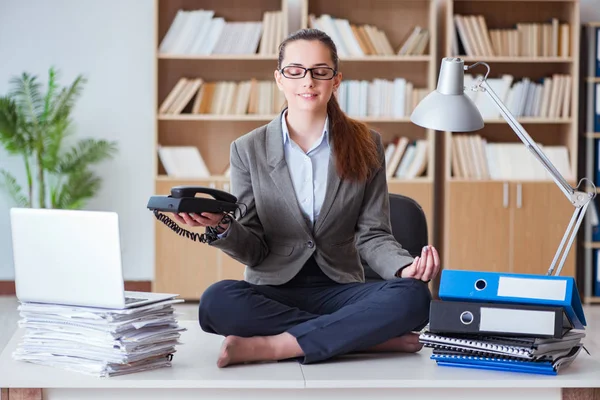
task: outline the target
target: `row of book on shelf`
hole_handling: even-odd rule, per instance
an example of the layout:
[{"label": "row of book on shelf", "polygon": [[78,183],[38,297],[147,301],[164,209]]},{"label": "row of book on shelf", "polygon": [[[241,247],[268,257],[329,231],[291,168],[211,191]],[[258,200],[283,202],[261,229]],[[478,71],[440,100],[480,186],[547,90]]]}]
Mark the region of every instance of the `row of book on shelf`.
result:
[{"label": "row of book on shelf", "polygon": [[[551,176],[521,143],[489,143],[479,135],[456,134],[451,136],[451,165],[453,177],[478,180],[512,180],[516,179],[537,181],[552,180]],[[412,179],[426,174],[431,151],[427,139],[412,140],[406,137],[399,136],[387,144],[385,150],[386,178]],[[167,176],[182,178],[210,178],[211,174],[198,148],[194,146],[162,146],[158,145],[158,155]],[[550,146],[537,144],[566,180],[572,181],[574,177],[570,167],[568,149],[564,146]],[[229,166],[222,174],[227,176]]]},{"label": "row of book on shelf", "polygon": [[286,37],[285,29],[284,16],[281,10],[264,11],[262,21],[242,21],[228,22],[222,17],[215,16],[215,11],[202,9],[194,10],[187,10],[179,9],[160,44],[159,49],[159,54],[185,54],[200,55],[223,54],[255,54],[268,55],[277,54],[279,43]]},{"label": "row of book on shelf", "polygon": [[[160,54],[192,54],[199,55],[222,54],[277,54],[279,44],[286,36],[283,11],[279,10],[264,11],[262,21],[227,21],[222,17],[215,16],[215,10],[187,10],[179,9],[160,44],[159,49]],[[570,53],[570,25],[553,18],[547,23],[517,23],[514,29],[489,29],[483,15],[465,15],[455,14],[454,19],[455,28],[452,46],[454,54],[464,54],[470,56],[519,56],[542,57],[568,57]],[[352,23],[347,19],[334,17],[328,14],[317,15],[309,14],[309,27],[321,30],[327,33],[335,43],[340,57],[361,57],[371,55],[425,55],[430,38],[430,30],[420,26],[415,26],[401,44],[395,49],[384,31],[373,25]]]},{"label": "row of book on shelf", "polygon": [[[230,81],[205,81],[201,78],[193,78],[181,77],[160,105],[159,114],[178,114],[182,113],[226,115],[243,115],[247,114],[270,115],[280,112],[285,102],[285,96],[272,79],[267,81],[252,79],[238,82]],[[515,117],[568,118],[571,114],[572,76],[562,74],[554,74],[536,81],[526,77],[518,81],[511,75],[505,74],[500,77],[487,79],[488,84]],[[367,80],[344,80],[335,94],[343,111],[354,117],[365,117],[370,116],[400,118],[408,116],[416,106],[427,94],[428,90],[424,88],[415,88],[413,83],[403,78],[396,78],[392,80],[381,79]],[[465,92],[476,105],[484,119],[498,119],[502,115],[493,100],[480,90],[471,90],[482,76],[465,75]],[[597,120],[600,119],[600,111],[597,110]],[[596,92],[600,91],[600,85],[596,85]]]},{"label": "row of book on shelf", "polygon": [[426,51],[430,36],[429,29],[417,26],[413,29],[410,34],[398,48],[394,48],[385,32],[375,26],[367,24],[360,25],[351,23],[349,20],[342,18],[335,18],[328,14],[324,14],[318,17],[313,14],[309,14],[309,28],[321,30],[331,37],[337,48],[338,56],[342,59],[346,57],[361,57],[371,55],[384,55],[388,56],[397,55],[423,55]]},{"label": "row of book on shelf", "polygon": [[[481,180],[530,180],[534,181],[551,180],[551,176],[541,164],[521,142],[509,143],[490,143],[479,135],[475,134],[453,134],[451,138],[451,169],[453,178],[459,178]],[[538,145],[550,161],[567,180],[573,181],[574,177],[570,166],[568,149],[564,146],[551,146],[539,144]]]},{"label": "row of book on shelf", "polygon": [[[195,10],[187,10],[179,9],[159,45],[159,54],[185,54],[200,55],[223,54],[251,54],[270,55],[277,54],[279,44],[288,34],[285,30],[284,16],[281,10],[264,11],[262,21],[227,21],[222,17],[216,15],[214,10],[199,9]],[[336,45],[338,54],[342,59],[346,57],[359,57],[371,55],[423,55],[426,51],[430,36],[429,29],[418,26],[415,27],[400,46],[396,48],[392,45],[384,31],[371,24],[355,24],[344,18],[335,18],[328,14],[317,15],[309,14],[309,27],[324,31],[330,36]]]},{"label": "row of book on shelf", "polygon": [[[439,300],[431,300],[428,325],[420,332],[419,341],[426,347],[433,348],[431,358],[438,366],[483,369],[547,375],[556,375],[568,367],[579,355],[584,347],[586,321],[574,277],[515,274],[445,269],[441,274],[439,293]],[[530,291],[535,287],[535,295]]]},{"label": "row of book on shelf", "polygon": [[279,112],[284,104],[285,98],[283,92],[279,90],[276,84],[273,80],[266,81],[253,79],[239,82],[227,81],[208,82],[200,78],[191,78],[181,77],[159,107],[159,114],[179,114],[183,113],[225,115],[244,115],[248,114],[269,115]]},{"label": "row of book on shelf", "polygon": [[[207,82],[200,78],[181,77],[159,107],[159,114],[175,114],[188,113],[195,114],[240,115],[250,114],[269,115],[278,113],[285,104],[285,96],[272,79],[267,81],[252,79],[238,82],[228,81]],[[368,116],[401,118],[407,116],[426,95],[429,90],[414,87],[413,83],[403,78],[397,78],[393,80],[377,79],[372,81],[344,80],[335,94],[342,110],[353,117],[364,117]]]},{"label": "row of book on shelf", "polygon": [[[569,118],[571,113],[572,76],[563,74],[556,74],[536,80],[526,77],[518,81],[510,74],[505,74],[497,78],[487,78],[486,82],[515,117],[562,118]],[[501,113],[492,99],[482,91],[472,89],[482,77],[465,74],[464,81],[465,93],[474,102],[484,119],[496,119],[501,117]]]},{"label": "row of book on shelf", "polygon": [[386,145],[385,152],[386,174],[387,179],[393,178],[402,179],[411,179],[423,176],[426,172],[431,150],[428,141],[422,139],[413,141],[406,137],[397,137]]},{"label": "row of book on shelf", "polygon": [[454,54],[464,54],[468,56],[504,56],[517,57],[521,56],[530,57],[570,57],[570,24],[562,23],[556,18],[552,18],[548,23],[516,23],[514,29],[488,29],[486,21],[483,15],[466,15],[454,14],[454,21],[455,28],[452,45]]},{"label": "row of book on shelf", "polygon": [[[389,178],[410,179],[422,176],[426,173],[430,149],[427,140],[416,140],[412,141],[405,137],[398,137],[386,146],[385,156],[386,168],[386,176]],[[166,146],[158,145],[158,157],[167,175],[174,178],[189,178],[206,179],[212,176],[198,148],[194,146]],[[229,176],[229,163],[222,173],[223,176]]]}]

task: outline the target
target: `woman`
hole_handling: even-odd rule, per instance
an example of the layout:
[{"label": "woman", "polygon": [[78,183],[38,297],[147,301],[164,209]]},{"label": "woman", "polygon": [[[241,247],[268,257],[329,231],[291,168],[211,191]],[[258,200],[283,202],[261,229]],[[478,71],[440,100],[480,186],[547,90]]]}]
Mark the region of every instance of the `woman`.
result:
[{"label": "woman", "polygon": [[[246,214],[238,220],[226,221],[221,214],[174,215],[180,223],[192,226],[215,227],[220,234],[211,244],[245,265],[245,281],[226,280],[215,283],[206,290],[200,299],[199,322],[204,331],[226,336],[217,363],[219,367],[240,363],[298,358],[304,363],[316,362],[353,351],[420,351],[418,335],[411,332],[422,328],[428,321],[430,294],[426,283],[439,272],[439,257],[435,248],[426,245],[420,257],[413,258],[391,235],[383,146],[379,134],[344,115],[333,94],[341,83],[336,48],[330,37],[318,30],[306,29],[294,33],[281,43],[275,80],[287,99],[287,107],[277,118],[234,141],[231,146],[231,191],[247,208]],[[385,280],[365,283],[363,261]]]}]

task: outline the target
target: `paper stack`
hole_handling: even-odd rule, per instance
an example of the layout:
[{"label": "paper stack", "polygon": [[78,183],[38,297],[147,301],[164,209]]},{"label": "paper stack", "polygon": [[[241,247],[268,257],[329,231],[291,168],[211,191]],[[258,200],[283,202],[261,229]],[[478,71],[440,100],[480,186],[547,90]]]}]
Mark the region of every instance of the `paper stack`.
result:
[{"label": "paper stack", "polygon": [[127,309],[110,309],[37,303],[21,303],[18,308],[20,315],[19,326],[25,329],[24,335],[12,356],[17,360],[55,367],[100,377],[109,377],[165,367],[170,367],[176,345],[180,344],[180,333],[186,329],[179,327],[173,305],[184,301],[179,299],[170,299],[163,301]]}]

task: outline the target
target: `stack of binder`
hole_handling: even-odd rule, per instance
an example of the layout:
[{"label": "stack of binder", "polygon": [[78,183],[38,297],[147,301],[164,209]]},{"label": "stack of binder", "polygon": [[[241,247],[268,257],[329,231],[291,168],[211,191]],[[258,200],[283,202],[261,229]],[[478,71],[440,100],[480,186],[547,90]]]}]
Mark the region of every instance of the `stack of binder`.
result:
[{"label": "stack of binder", "polygon": [[109,377],[171,366],[171,361],[178,345],[181,332],[186,330],[179,326],[172,305],[184,301],[177,299],[170,299],[133,308],[121,309],[111,309],[36,303],[21,303],[18,308],[20,315],[19,326],[25,328],[24,335],[12,355],[13,359],[49,366],[100,377]]},{"label": "stack of binder", "polygon": [[586,322],[576,284],[572,277],[549,276],[452,270],[443,270],[441,277],[439,299],[431,302],[429,325],[420,333],[420,341],[424,346],[433,348],[431,359],[441,366],[476,368],[553,375],[570,364],[582,349]]}]

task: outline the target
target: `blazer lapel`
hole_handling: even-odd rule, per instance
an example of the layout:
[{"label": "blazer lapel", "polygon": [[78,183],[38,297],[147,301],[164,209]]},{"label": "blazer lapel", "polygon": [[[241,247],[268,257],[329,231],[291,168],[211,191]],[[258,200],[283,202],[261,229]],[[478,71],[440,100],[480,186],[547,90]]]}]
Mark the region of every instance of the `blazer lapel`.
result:
[{"label": "blazer lapel", "polygon": [[305,229],[306,233],[312,236],[311,230],[304,217],[298,204],[287,164],[285,160],[283,144],[283,133],[281,127],[281,119],[282,112],[279,117],[274,119],[268,124],[266,132],[266,145],[267,161],[271,168],[270,176],[277,187],[279,192],[279,196],[284,199],[291,213],[298,223]]},{"label": "blazer lapel", "polygon": [[335,150],[333,147],[331,131],[332,124],[330,120],[329,123],[329,134],[330,154],[325,195],[323,204],[320,211],[319,216],[315,222],[314,229],[315,234],[317,233],[331,209],[337,194],[341,181],[337,171],[336,165]]}]

